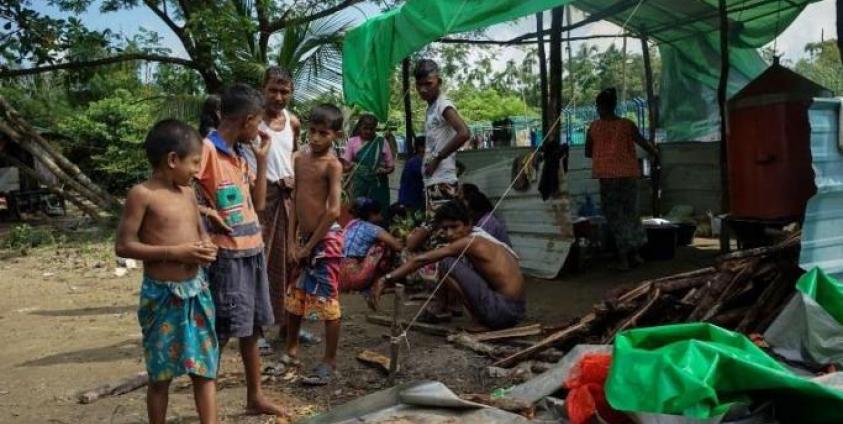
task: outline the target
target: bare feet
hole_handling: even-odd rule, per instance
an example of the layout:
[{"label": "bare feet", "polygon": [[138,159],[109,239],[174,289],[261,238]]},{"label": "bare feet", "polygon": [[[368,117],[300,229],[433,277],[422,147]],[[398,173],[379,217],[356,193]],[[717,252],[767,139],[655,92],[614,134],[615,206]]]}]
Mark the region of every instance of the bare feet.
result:
[{"label": "bare feet", "polygon": [[271,402],[262,395],[258,395],[254,399],[247,401],[246,410],[246,415],[271,415],[283,417],[289,417],[290,415],[288,411],[281,407]]},{"label": "bare feet", "polygon": [[385,282],[384,278],[379,278],[371,285],[370,293],[367,299],[368,306],[374,311],[377,311],[378,309],[380,298],[385,286]]}]

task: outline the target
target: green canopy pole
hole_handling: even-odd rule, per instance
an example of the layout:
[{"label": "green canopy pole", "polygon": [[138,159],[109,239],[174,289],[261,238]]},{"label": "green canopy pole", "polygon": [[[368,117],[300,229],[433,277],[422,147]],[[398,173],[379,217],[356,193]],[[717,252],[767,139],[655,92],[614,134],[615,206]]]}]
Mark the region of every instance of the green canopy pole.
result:
[{"label": "green canopy pole", "polygon": [[415,155],[414,146],[414,135],[411,104],[410,91],[410,60],[409,57],[402,60],[402,83],[404,112],[405,128],[405,151],[406,149],[409,157]]},{"label": "green canopy pole", "polygon": [[[649,131],[648,138],[651,143],[655,144],[656,140],[656,130],[659,122],[658,107],[655,97],[654,90],[654,83],[651,59],[649,48],[649,41],[647,35],[641,37],[641,45],[644,65],[645,77],[645,84],[647,97],[649,117]],[[655,218],[660,216],[661,201],[661,186],[660,182],[661,172],[660,158],[656,158],[658,163],[654,163],[652,167],[651,180],[651,185],[652,195],[651,199],[652,205],[652,214]]]},{"label": "green canopy pole", "polygon": [[[730,66],[729,43],[729,21],[726,0],[719,0],[720,36],[720,46],[721,66],[717,96],[720,115],[720,147],[721,203],[721,213],[727,213],[729,209],[728,155],[727,146],[727,135],[728,131],[727,114],[727,92]],[[721,249],[725,246],[721,245]]]}]

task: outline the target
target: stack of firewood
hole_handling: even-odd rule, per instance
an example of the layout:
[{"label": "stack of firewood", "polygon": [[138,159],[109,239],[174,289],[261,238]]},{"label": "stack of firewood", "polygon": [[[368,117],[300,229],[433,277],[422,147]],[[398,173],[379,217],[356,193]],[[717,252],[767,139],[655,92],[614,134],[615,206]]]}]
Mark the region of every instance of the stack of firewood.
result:
[{"label": "stack of firewood", "polygon": [[763,332],[783,308],[793,294],[795,283],[802,272],[798,267],[800,239],[798,232],[775,246],[741,251],[719,257],[715,266],[645,282],[611,293],[588,314],[566,325],[553,329],[545,328],[545,338],[494,362],[497,367],[510,367],[554,347],[565,349],[580,343],[612,343],[616,334],[629,328],[687,322],[708,322],[747,334]]}]

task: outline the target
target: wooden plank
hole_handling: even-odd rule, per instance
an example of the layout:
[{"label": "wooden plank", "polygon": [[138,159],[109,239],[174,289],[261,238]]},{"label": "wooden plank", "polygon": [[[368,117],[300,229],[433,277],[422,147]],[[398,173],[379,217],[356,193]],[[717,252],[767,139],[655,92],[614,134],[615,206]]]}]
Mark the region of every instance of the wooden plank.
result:
[{"label": "wooden plank", "polygon": [[596,319],[595,313],[589,313],[575,324],[548,336],[528,348],[515,353],[494,363],[493,366],[504,367],[508,367],[514,364],[530,357],[542,351],[551,347],[555,344],[560,343],[589,329],[591,325]]},{"label": "wooden plank", "polygon": [[148,384],[148,376],[147,372],[141,372],[121,381],[114,385],[110,384],[103,385],[91,390],[81,393],[78,398],[80,403],[84,404],[88,404],[105,397],[122,395],[140,388]]},{"label": "wooden plank", "polygon": [[542,333],[541,324],[533,324],[529,325],[526,325],[503,330],[484,332],[471,335],[476,341],[493,341],[513,338],[533,336]]},{"label": "wooden plank", "polygon": [[[410,330],[431,335],[444,337],[455,332],[453,330],[447,327],[438,325],[416,322],[407,330]],[[392,326],[392,322],[391,318],[381,315],[368,315],[366,318],[367,322],[374,324],[390,327]],[[409,321],[403,320],[401,322],[401,326],[405,328],[409,325]]]}]

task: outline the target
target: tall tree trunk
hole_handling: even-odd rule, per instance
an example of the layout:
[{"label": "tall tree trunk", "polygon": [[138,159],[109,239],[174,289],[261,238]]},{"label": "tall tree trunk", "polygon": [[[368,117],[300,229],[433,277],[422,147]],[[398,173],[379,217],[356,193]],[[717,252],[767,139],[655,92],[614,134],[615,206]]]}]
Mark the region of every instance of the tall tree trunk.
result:
[{"label": "tall tree trunk", "polygon": [[402,60],[402,86],[403,94],[402,94],[404,110],[405,136],[405,148],[410,156],[415,155],[414,146],[414,133],[412,115],[412,111],[410,93],[411,88],[410,83],[410,68],[411,66],[409,57]]},{"label": "tall tree trunk", "polygon": [[[644,64],[645,78],[645,85],[648,105],[649,135],[649,141],[654,144],[656,140],[656,132],[659,122],[659,112],[657,103],[654,92],[654,84],[651,57],[649,50],[649,44],[646,36],[641,38],[641,45]],[[661,171],[660,158],[656,158],[658,163],[653,163],[651,175],[651,183],[652,195],[651,200],[653,217],[660,217],[661,197]]]},{"label": "tall tree trunk", "polygon": [[730,64],[729,45],[729,24],[726,0],[719,0],[720,36],[720,49],[721,63],[720,76],[717,95],[720,114],[720,160],[721,170],[720,174],[721,178],[721,213],[727,213],[729,209],[728,153],[728,144],[727,137],[728,133],[727,110],[727,94]]},{"label": "tall tree trunk", "polygon": [[[575,81],[570,71],[569,73],[569,97],[567,100],[566,105],[570,105],[574,101],[575,91],[576,87],[574,83]],[[573,54],[572,52],[571,33],[569,29],[567,39],[567,57],[568,61],[569,71],[572,69],[573,62],[572,58]],[[566,22],[566,27],[572,27],[572,12],[570,4],[565,6],[566,14],[565,18]]]},{"label": "tall tree trunk", "polygon": [[560,134],[562,99],[562,27],[564,15],[564,7],[557,7],[552,10],[551,15],[550,53],[548,111],[548,120],[550,127],[543,145],[543,150],[545,161],[539,186],[539,190],[545,200],[559,192],[559,168],[563,154],[560,144]]},{"label": "tall tree trunk", "polygon": [[549,130],[548,113],[548,91],[547,58],[543,33],[544,29],[543,18],[543,12],[538,12],[535,16],[538,36],[537,41],[539,67],[540,85],[540,103],[542,123],[542,137],[546,136]]}]

